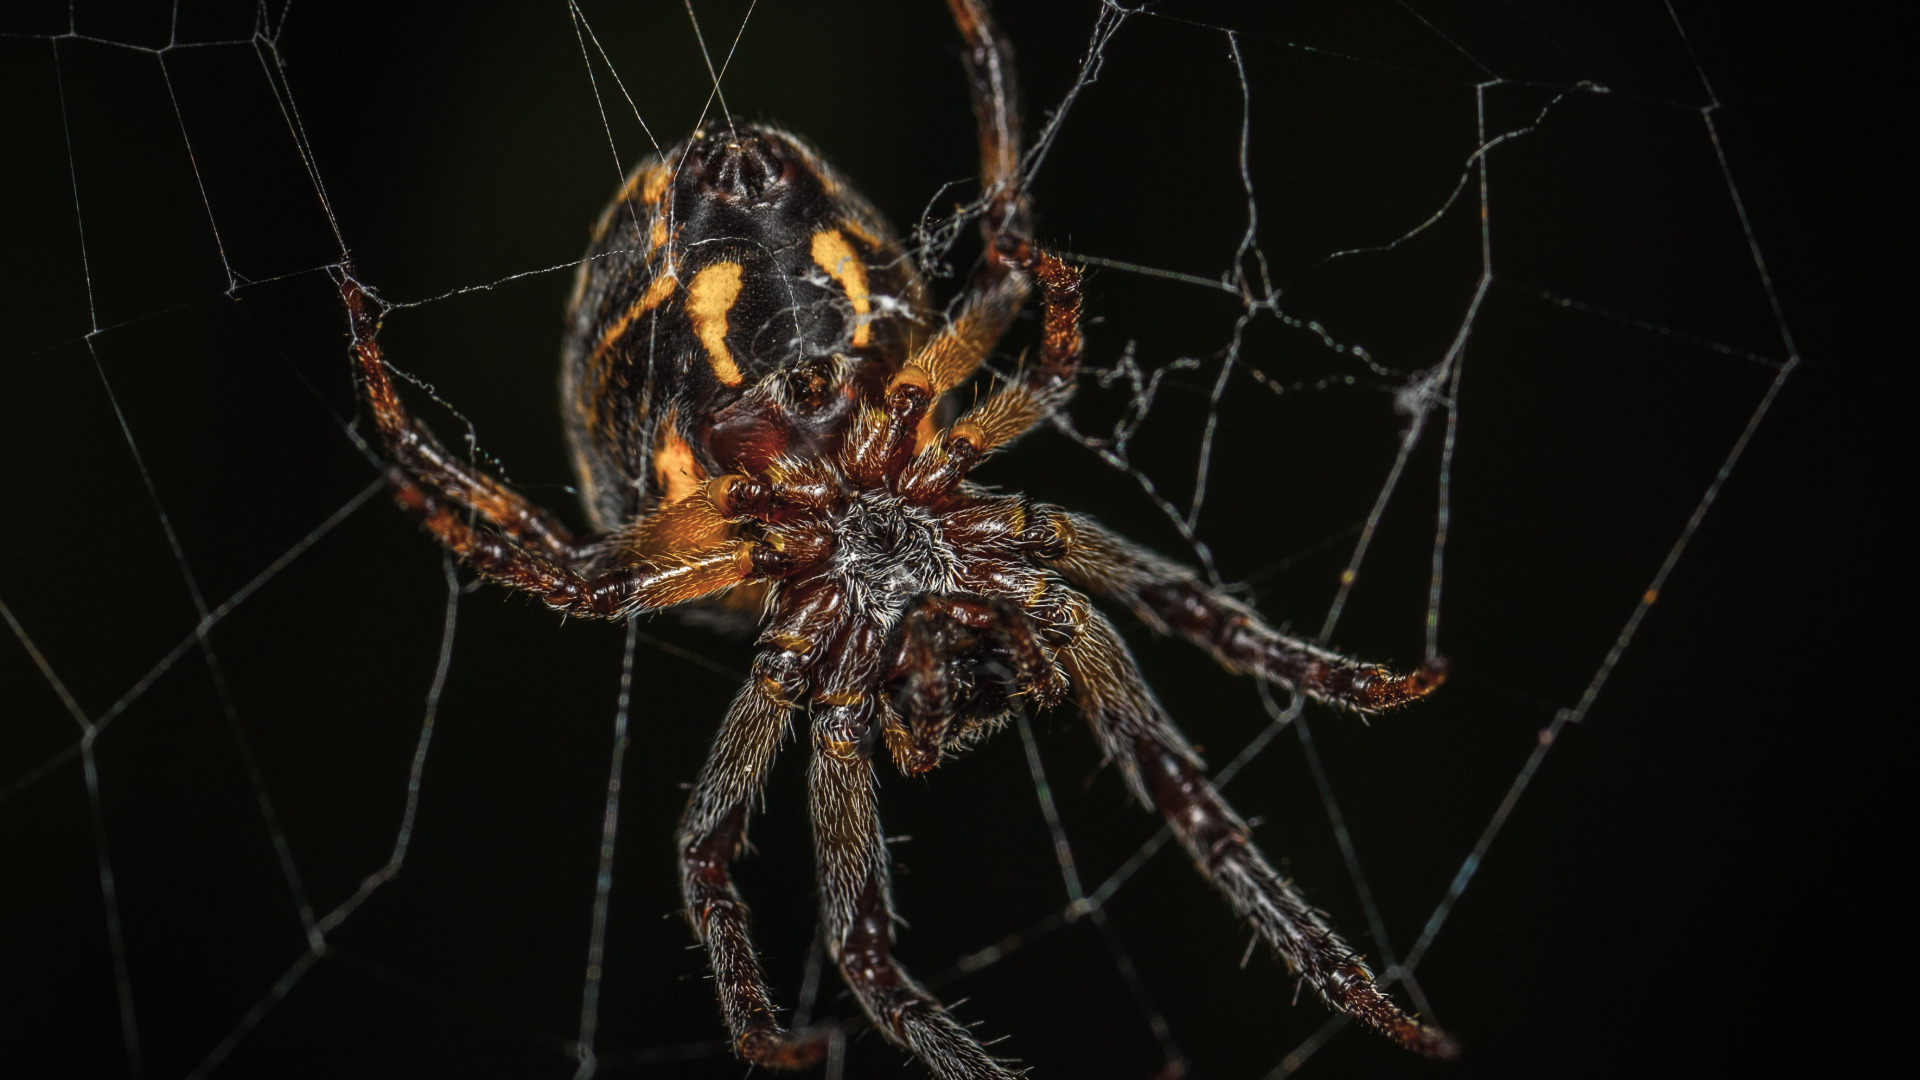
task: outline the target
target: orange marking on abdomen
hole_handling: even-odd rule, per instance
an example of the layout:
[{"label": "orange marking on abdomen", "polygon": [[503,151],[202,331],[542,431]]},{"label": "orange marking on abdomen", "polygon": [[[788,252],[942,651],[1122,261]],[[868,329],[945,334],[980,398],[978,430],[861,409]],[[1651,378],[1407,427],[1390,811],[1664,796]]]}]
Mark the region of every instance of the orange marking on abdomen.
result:
[{"label": "orange marking on abdomen", "polygon": [[721,262],[705,267],[696,274],[689,286],[686,310],[696,336],[705,348],[709,362],[720,381],[729,386],[739,385],[743,378],[725,342],[729,313],[741,291],[742,267],[736,262]]},{"label": "orange marking on abdomen", "polygon": [[671,178],[671,171],[663,163],[655,161],[631,174],[616,196],[615,203],[626,202],[638,193],[643,203],[652,204],[659,200]]},{"label": "orange marking on abdomen", "polygon": [[662,493],[662,501],[669,504],[678,502],[702,487],[707,478],[694,458],[691,447],[679,433],[676,426],[677,412],[669,412],[662,422],[652,455],[654,479]]},{"label": "orange marking on abdomen", "polygon": [[678,281],[670,271],[663,271],[653,281],[643,295],[632,304],[603,334],[592,355],[591,360],[597,363],[629,327],[633,321],[656,307],[670,296]]},{"label": "orange marking on abdomen", "polygon": [[864,263],[836,228],[813,234],[810,255],[816,264],[840,285],[847,295],[855,313],[855,326],[851,341],[853,347],[863,347],[868,344],[871,332],[869,322],[871,303]]},{"label": "orange marking on abdomen", "polygon": [[664,194],[672,178],[672,170],[662,164],[649,171],[644,182],[641,193],[643,202],[650,205],[658,203]]}]

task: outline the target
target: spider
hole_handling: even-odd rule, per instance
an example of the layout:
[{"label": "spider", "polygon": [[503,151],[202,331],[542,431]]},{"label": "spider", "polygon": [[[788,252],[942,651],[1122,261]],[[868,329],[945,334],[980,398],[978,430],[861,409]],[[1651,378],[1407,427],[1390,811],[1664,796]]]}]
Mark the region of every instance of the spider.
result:
[{"label": "spider", "polygon": [[[894,959],[888,855],[874,801],[879,752],[915,777],[989,736],[1021,707],[1048,708],[1072,696],[1134,796],[1162,813],[1202,873],[1323,1001],[1414,1051],[1445,1058],[1457,1052],[1450,1036],[1409,1016],[1381,991],[1365,962],[1267,862],[1141,676],[1114,625],[1089,603],[1088,593],[1207,650],[1225,666],[1345,709],[1369,714],[1426,696],[1445,678],[1441,663],[1402,675],[1284,636],[1187,569],[1068,511],[970,483],[971,469],[1062,409],[1073,392],[1081,344],[1081,275],[1032,239],[1010,49],[979,0],[951,0],[978,122],[985,254],[950,318],[935,317],[915,268],[882,218],[801,138],[765,125],[705,129],[637,166],[600,220],[574,289],[563,353],[562,408],[583,501],[597,533],[577,538],[544,509],[449,452],[400,402],[376,337],[376,306],[345,263],[338,275],[362,389],[385,446],[394,498],[466,567],[568,614],[621,620],[675,605],[761,625],[751,677],[728,709],[679,826],[677,842],[686,919],[708,955],[733,1049],[750,1064],[795,1069],[824,1061],[835,1033],[782,1027],[729,868],[795,709],[808,716],[810,796],[825,948],[877,1031],[949,1080],[1014,1077]],[[1037,355],[956,420],[947,395],[972,377],[1033,293],[1042,311]]]}]

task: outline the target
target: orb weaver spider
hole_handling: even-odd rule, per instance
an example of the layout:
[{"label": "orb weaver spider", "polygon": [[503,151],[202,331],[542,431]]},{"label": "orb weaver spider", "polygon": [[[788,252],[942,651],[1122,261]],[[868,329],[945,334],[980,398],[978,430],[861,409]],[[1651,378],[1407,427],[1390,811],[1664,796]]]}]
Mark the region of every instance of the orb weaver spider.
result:
[{"label": "orb weaver spider", "polygon": [[[810,790],[825,949],[878,1031],[945,1079],[1014,1077],[894,960],[889,860],[875,805],[875,755],[882,747],[902,773],[916,777],[991,734],[1022,707],[1048,708],[1072,696],[1136,798],[1159,809],[1204,876],[1326,1003],[1413,1050],[1445,1058],[1457,1053],[1451,1037],[1407,1015],[1382,992],[1364,961],[1267,862],[1141,676],[1113,624],[1089,603],[1088,593],[1207,650],[1225,666],[1337,707],[1369,714],[1422,698],[1445,679],[1441,663],[1402,675],[1282,635],[1192,572],[1068,511],[970,483],[971,469],[1062,409],[1073,392],[1081,346],[1081,275],[1032,239],[1010,49],[979,0],[948,0],[962,37],[980,137],[984,257],[950,319],[936,318],[915,267],[881,217],[799,137],[761,124],[707,128],[637,166],[600,220],[577,280],[563,353],[562,408],[584,504],[597,532],[577,538],[544,509],[447,451],[399,400],[378,343],[375,303],[344,264],[338,276],[364,396],[383,438],[392,494],[454,557],[486,579],[535,596],[560,613],[618,620],[681,604],[759,622],[761,652],[719,730],[678,829],[685,916],[708,955],[734,1050],[750,1064],[794,1069],[822,1062],[835,1033],[782,1027],[750,937],[748,911],[730,876],[753,806],[797,708],[809,716]],[[1037,356],[954,421],[949,393],[970,380],[1036,291],[1043,322]]]}]

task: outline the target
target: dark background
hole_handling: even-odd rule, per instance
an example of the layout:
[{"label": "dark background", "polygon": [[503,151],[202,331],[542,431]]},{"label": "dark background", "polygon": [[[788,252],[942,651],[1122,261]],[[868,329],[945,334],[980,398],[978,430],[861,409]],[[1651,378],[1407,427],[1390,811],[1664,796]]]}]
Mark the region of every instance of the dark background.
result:
[{"label": "dark background", "polygon": [[[1911,560],[1893,556],[1894,467],[1910,427],[1911,209],[1891,167],[1913,99],[1899,28],[1825,5],[1679,6],[1684,41],[1660,5],[1164,5],[1122,26],[1037,180],[1041,236],[1059,249],[1217,278],[1248,224],[1237,162],[1242,94],[1220,25],[1242,31],[1260,238],[1287,311],[1403,374],[1382,376],[1268,314],[1248,327],[1240,356],[1287,394],[1238,373],[1226,388],[1201,538],[1272,619],[1316,630],[1406,424],[1391,391],[1453,342],[1481,271],[1475,176],[1445,217],[1401,247],[1328,262],[1330,252],[1391,242],[1445,205],[1476,145],[1476,83],[1489,137],[1545,121],[1488,156],[1493,279],[1467,340],[1440,641],[1458,676],[1435,701],[1369,725],[1313,709],[1306,716],[1395,948],[1405,952],[1554,715],[1577,701],[1792,348],[1802,358],[1584,723],[1566,728],[1417,972],[1437,1018],[1469,1048],[1458,1066],[1432,1066],[1344,1030],[1304,1066],[1317,1075],[1528,1075],[1796,1066],[1825,1073],[1880,1041],[1913,942],[1887,829],[1914,750],[1905,655],[1885,626],[1910,596]],[[331,950],[251,1026],[242,1024],[306,949],[273,842],[282,839],[319,913],[348,897],[391,851],[448,603],[438,551],[377,496],[278,569],[208,631],[233,715],[190,636],[197,618],[152,493],[209,607],[235,595],[375,479],[347,432],[356,410],[327,266],[347,244],[364,279],[401,304],[382,331],[389,355],[459,413],[410,397],[452,443],[467,429],[520,486],[573,516],[553,390],[560,309],[590,220],[647,142],[595,56],[617,162],[563,4],[301,4],[267,18],[285,68],[269,76],[248,4],[184,3],[176,40],[242,44],[169,50],[166,5],[82,5],[66,40],[64,5],[13,5],[0,20],[4,346],[0,600],[98,733],[92,806],[74,719],[25,647],[0,646],[0,1068],[79,1076],[127,1073],[97,855],[109,854],[147,1075],[567,1075],[572,1061],[624,635],[618,627],[568,622],[493,588],[464,593],[405,871],[327,938]],[[608,1072],[733,1077],[701,959],[677,915],[670,829],[749,648],[663,615],[638,653],[597,1047]],[[901,226],[966,196],[974,146],[953,33],[939,4],[761,2],[724,84],[732,110],[806,131]],[[1060,908],[1064,894],[1015,733],[918,783],[883,777],[909,965],[926,976]],[[1326,1020],[1236,924],[1171,850],[1120,889],[1108,912],[1197,1077],[1261,1077]],[[1160,1051],[1091,926],[1046,935],[941,992],[1040,1077],[1152,1075]],[[1182,507],[1238,301],[1197,285],[1096,267],[1089,286],[1088,364],[1204,362],[1167,381],[1131,459]],[[1331,641],[1343,650],[1409,663],[1421,657],[1443,414],[1434,413]],[[1286,731],[1227,789],[1270,853],[1371,957],[1380,958],[1295,730]],[[795,1001],[813,924],[802,771],[788,754],[739,871],[780,998]],[[584,8],[632,99],[662,142],[688,130],[709,86],[682,9],[656,2]],[[1084,877],[1101,882],[1152,832],[1068,709],[1034,722]],[[1136,481],[1049,431],[992,466],[987,479],[1083,509],[1168,552],[1188,552]],[[1253,687],[1133,628],[1141,663],[1176,717],[1219,766],[1268,722]],[[1087,44],[1094,5],[1001,3],[1035,126],[1064,96]],[[1088,382],[1072,411],[1082,431],[1106,432],[1128,397]],[[855,1044],[850,1076],[893,1075],[899,1056],[870,1035]],[[724,54],[745,5],[700,4],[708,45]],[[1721,169],[1731,173],[1780,305],[1776,319]],[[273,802],[275,829],[253,794],[237,729]],[[288,131],[304,131],[330,216]],[[852,1016],[829,976],[824,1012]]]}]

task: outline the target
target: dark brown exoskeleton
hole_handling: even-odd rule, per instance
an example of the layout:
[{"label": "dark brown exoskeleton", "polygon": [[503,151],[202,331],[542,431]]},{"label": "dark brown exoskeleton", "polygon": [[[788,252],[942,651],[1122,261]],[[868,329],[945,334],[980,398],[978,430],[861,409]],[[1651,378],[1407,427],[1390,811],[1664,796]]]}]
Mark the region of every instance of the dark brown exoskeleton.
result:
[{"label": "dark brown exoskeleton", "polygon": [[[877,1030],[947,1079],[1013,1076],[895,962],[887,851],[874,803],[874,758],[884,751],[906,775],[922,775],[1026,706],[1049,707],[1071,693],[1136,797],[1160,809],[1202,872],[1325,1002],[1412,1049],[1442,1057],[1455,1052],[1448,1036],[1409,1017],[1381,992],[1364,962],[1267,863],[1138,672],[1123,641],[1081,588],[1211,652],[1222,664],[1340,707],[1371,713],[1425,696],[1444,678],[1438,662],[1404,676],[1275,633],[1252,610],[1209,587],[1189,569],[1144,550],[1079,515],[973,486],[969,470],[1062,407],[1072,392],[1080,349],[1080,275],[1030,239],[1009,51],[978,0],[948,0],[962,34],[980,130],[985,257],[950,319],[931,311],[923,284],[884,221],[808,147],[791,135],[759,125],[707,129],[636,168],[603,217],[578,278],[563,356],[562,408],[593,536],[577,539],[544,510],[444,449],[402,406],[378,346],[370,303],[348,269],[340,277],[365,394],[385,441],[394,495],[453,554],[483,577],[536,596],[559,612],[615,619],[689,602],[761,623],[759,657],[721,727],[679,829],[679,853],[687,919],[710,957],[723,1013],[739,1055],[757,1065],[800,1068],[823,1060],[832,1033],[783,1029],[764,981],[729,867],[794,710],[804,710],[811,730],[810,784],[825,943]],[[1042,307],[1037,355],[956,420],[942,424],[942,397],[972,377],[1034,291]]]}]

